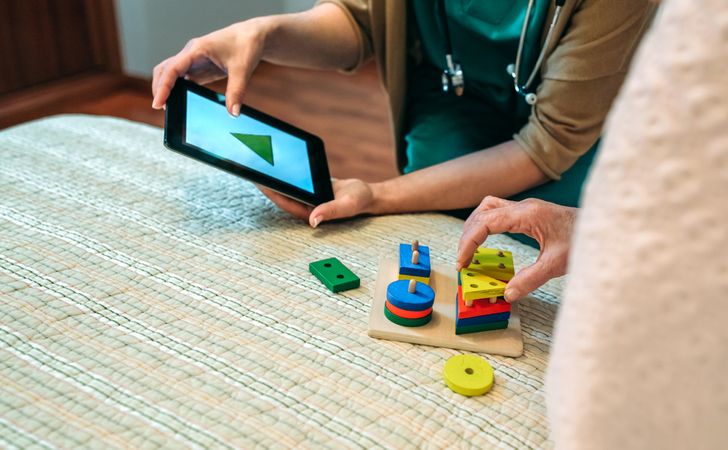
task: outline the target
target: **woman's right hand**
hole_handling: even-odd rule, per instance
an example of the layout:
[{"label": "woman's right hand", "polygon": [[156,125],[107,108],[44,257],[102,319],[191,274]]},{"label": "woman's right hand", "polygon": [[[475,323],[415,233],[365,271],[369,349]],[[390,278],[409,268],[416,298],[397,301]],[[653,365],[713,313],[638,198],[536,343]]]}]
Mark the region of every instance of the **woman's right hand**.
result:
[{"label": "woman's right hand", "polygon": [[281,209],[300,219],[308,222],[311,227],[315,228],[321,223],[333,220],[353,217],[361,215],[375,213],[375,191],[370,184],[358,179],[347,179],[343,180],[333,180],[332,185],[335,199],[317,206],[315,208],[304,204],[257,184],[263,194]]},{"label": "woman's right hand", "polygon": [[157,65],[153,72],[152,91],[154,97],[152,107],[156,109],[163,109],[172,88],[179,77],[184,77],[200,84],[205,84],[228,76],[226,92],[226,106],[229,113],[238,117],[249,78],[262,58],[268,27],[266,18],[258,18],[234,24],[201,37],[190,40],[180,52]]}]

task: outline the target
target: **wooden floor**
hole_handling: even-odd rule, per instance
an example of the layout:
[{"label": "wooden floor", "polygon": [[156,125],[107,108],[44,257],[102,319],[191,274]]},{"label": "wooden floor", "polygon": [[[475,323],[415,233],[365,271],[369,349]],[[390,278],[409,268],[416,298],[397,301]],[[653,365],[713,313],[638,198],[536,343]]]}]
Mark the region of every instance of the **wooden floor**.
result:
[{"label": "wooden floor", "polygon": [[[386,97],[380,87],[375,67],[371,64],[355,75],[344,75],[336,73],[284,68],[263,63],[259,67],[253,77],[245,100],[247,104],[319,136],[324,140],[332,176],[339,178],[357,177],[369,181],[382,180],[396,175],[395,157],[386,112]],[[22,120],[47,115],[65,113],[80,113],[116,116],[161,127],[164,123],[164,112],[151,110],[151,92],[146,86],[130,84],[118,87],[98,97],[77,101],[63,101],[45,106]],[[224,83],[218,83],[213,88],[224,89]]]}]

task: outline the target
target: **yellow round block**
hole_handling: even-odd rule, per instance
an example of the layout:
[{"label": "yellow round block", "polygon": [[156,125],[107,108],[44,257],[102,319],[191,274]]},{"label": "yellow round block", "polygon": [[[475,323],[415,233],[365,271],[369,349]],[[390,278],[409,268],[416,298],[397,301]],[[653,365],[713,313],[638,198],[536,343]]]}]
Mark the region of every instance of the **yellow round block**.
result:
[{"label": "yellow round block", "polygon": [[494,375],[492,366],[483,358],[473,355],[457,355],[448,359],[444,366],[443,373],[444,380],[448,387],[455,392],[465,396],[478,396],[487,393],[492,387],[494,380]]}]

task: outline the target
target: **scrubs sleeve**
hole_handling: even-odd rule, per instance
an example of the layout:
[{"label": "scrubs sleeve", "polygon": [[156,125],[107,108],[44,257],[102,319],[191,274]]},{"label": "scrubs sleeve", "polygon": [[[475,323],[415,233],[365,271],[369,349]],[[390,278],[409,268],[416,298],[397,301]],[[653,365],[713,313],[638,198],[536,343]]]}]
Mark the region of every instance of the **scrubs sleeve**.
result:
[{"label": "scrubs sleeve", "polygon": [[542,70],[542,82],[537,90],[538,98],[527,123],[514,138],[548,177],[556,180],[577,161],[579,157],[588,151],[600,136],[605,118],[625,76],[631,57],[644,29],[651,19],[654,8],[647,0],[584,0],[571,18],[571,22],[554,51],[547,59]]},{"label": "scrubs sleeve", "polygon": [[327,3],[332,3],[338,6],[342,9],[350,23],[356,35],[359,49],[357,61],[354,65],[343,70],[346,73],[353,73],[372,57],[373,53],[372,36],[368,2],[367,0],[317,0],[316,5]]}]

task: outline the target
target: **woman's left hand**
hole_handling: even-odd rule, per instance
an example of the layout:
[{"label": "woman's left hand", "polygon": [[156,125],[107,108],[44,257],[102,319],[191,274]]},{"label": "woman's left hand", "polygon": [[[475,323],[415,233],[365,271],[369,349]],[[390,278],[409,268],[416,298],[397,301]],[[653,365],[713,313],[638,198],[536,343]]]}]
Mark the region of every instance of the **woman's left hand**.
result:
[{"label": "woman's left hand", "polygon": [[374,194],[370,184],[358,179],[333,180],[334,200],[321,204],[314,208],[299,202],[283,195],[261,186],[257,186],[270,200],[280,208],[294,216],[308,222],[310,226],[315,228],[324,221],[353,217],[359,215],[369,213],[374,201]]},{"label": "woman's left hand", "polygon": [[534,199],[529,199],[519,202],[511,201],[489,196],[484,199],[467,220],[458,246],[457,269],[468,266],[476,249],[484,242],[489,235],[507,232],[525,234],[537,240],[542,251],[534,264],[519,271],[507,284],[505,297],[508,302],[517,300],[544,284],[550,279],[564,275],[566,272],[572,232],[578,209]]}]

